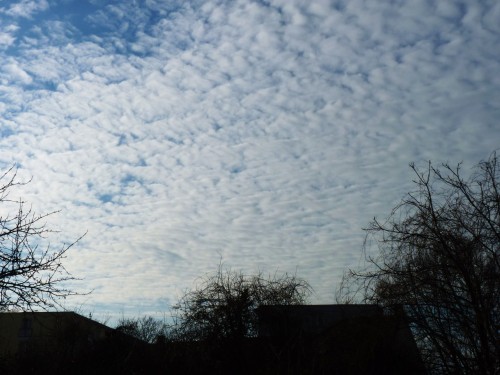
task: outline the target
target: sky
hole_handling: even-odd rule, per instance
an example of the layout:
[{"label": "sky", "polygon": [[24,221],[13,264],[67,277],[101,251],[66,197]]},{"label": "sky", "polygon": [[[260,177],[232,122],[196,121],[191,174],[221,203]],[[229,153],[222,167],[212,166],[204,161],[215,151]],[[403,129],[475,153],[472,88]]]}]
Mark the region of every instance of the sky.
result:
[{"label": "sky", "polygon": [[361,264],[365,228],[374,217],[384,218],[412,187],[409,163],[464,163],[465,172],[500,146],[500,2],[492,0],[470,1],[334,0],[119,0],[0,0],[0,170],[16,165],[20,180],[33,180],[15,191],[39,213],[61,210],[47,219],[47,227],[61,231],[50,236],[52,247],[87,234],[69,253],[64,265],[79,279],[75,288],[93,293],[69,299],[68,308],[109,317],[166,314],[186,289],[193,287],[202,276],[216,271],[218,264],[247,273],[292,273],[307,280],[314,289],[311,303],[332,303],[343,271]]}]

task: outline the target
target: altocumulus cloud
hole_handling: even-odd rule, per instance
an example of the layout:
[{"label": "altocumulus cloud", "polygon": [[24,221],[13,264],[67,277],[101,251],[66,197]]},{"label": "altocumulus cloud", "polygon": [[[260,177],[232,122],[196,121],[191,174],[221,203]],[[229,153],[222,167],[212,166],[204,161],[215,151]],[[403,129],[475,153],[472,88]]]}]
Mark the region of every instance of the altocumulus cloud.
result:
[{"label": "altocumulus cloud", "polygon": [[152,313],[164,311],[195,278],[215,269],[220,257],[229,266],[249,272],[293,272],[309,280],[315,290],[314,302],[331,303],[336,285],[344,269],[359,263],[364,227],[374,215],[384,216],[409,188],[408,162],[426,160],[475,163],[499,146],[500,128],[499,4],[495,1],[395,2],[273,0],[269,1],[127,1],[89,2],[55,0],[49,1],[5,1],[0,4],[0,161],[2,169],[16,163],[21,177],[33,176],[33,181],[19,193],[39,211],[63,210],[49,223],[62,231],[60,241],[72,239],[88,229],[88,234],[69,256],[67,264],[69,271],[84,278],[84,287],[94,293],[74,302],[98,313]]}]

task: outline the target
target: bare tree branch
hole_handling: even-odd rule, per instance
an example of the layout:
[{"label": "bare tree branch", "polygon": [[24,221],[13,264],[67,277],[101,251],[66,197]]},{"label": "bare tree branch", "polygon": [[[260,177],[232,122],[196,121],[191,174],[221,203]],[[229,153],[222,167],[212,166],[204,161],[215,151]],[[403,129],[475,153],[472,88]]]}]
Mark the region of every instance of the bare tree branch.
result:
[{"label": "bare tree branch", "polygon": [[62,244],[59,248],[54,250],[50,245],[46,245],[46,236],[54,232],[46,227],[45,220],[56,212],[38,215],[30,207],[26,208],[25,202],[21,200],[15,201],[9,198],[10,191],[15,187],[31,182],[17,182],[17,173],[12,167],[0,177],[0,205],[7,206],[8,209],[17,206],[15,214],[3,214],[0,218],[0,310],[31,310],[36,307],[46,309],[60,307],[60,300],[76,293],[65,287],[65,283],[74,279],[63,266],[63,261],[68,250],[76,244],[82,237],[68,244]]},{"label": "bare tree branch", "polygon": [[195,289],[187,292],[174,308],[177,312],[176,319],[177,324],[173,328],[173,332],[182,340],[206,340],[239,339],[245,337],[254,337],[257,333],[257,317],[256,310],[259,305],[304,304],[312,289],[307,282],[293,275],[274,275],[266,277],[260,273],[253,275],[246,275],[242,273],[223,269],[220,264],[217,273],[204,279]]},{"label": "bare tree branch", "polygon": [[367,302],[378,303],[389,308],[394,305],[403,306],[409,318],[418,343],[430,371],[434,373],[500,374],[500,258],[500,196],[499,192],[500,170],[497,156],[494,152],[488,160],[479,163],[469,180],[463,177],[460,163],[455,169],[444,163],[441,169],[433,167],[430,162],[424,172],[411,165],[416,177],[414,181],[416,190],[408,194],[383,223],[375,218],[367,229],[366,245],[371,238],[378,243],[379,256],[367,256],[367,268],[359,270],[351,270],[345,274],[337,299],[344,302],[350,302],[360,298]]}]

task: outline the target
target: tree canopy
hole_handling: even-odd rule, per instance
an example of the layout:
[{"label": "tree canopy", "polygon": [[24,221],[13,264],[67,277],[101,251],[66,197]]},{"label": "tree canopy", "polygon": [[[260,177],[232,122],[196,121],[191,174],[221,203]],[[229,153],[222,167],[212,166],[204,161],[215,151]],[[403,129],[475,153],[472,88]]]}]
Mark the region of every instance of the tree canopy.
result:
[{"label": "tree canopy", "polygon": [[[411,325],[425,362],[432,373],[497,374],[500,370],[500,342],[499,337],[500,317],[500,168],[497,156],[494,152],[488,160],[479,163],[469,178],[465,178],[460,164],[454,168],[445,163],[438,169],[430,163],[423,171],[411,163],[415,176],[414,182],[416,189],[408,194],[392,211],[385,221],[374,219],[367,229],[367,238],[365,245],[368,266],[361,270],[350,270],[345,276],[339,292],[339,299],[343,302],[350,302],[361,296],[362,300],[388,307],[402,306]],[[376,256],[368,248],[373,239],[378,245],[379,251]]]},{"label": "tree canopy", "polygon": [[215,275],[206,276],[193,290],[187,291],[174,308],[176,312],[176,323],[174,327],[174,332],[178,338],[189,340],[210,340],[233,339],[257,336],[257,317],[256,310],[259,305],[300,304],[305,303],[311,291],[310,284],[294,275],[282,274],[265,277],[261,273],[254,275],[246,275],[241,272],[226,270],[221,265]]},{"label": "tree canopy", "polygon": [[145,316],[141,318],[121,318],[118,322],[116,329],[121,332],[137,338],[148,343],[155,343],[159,340],[165,339],[168,335],[168,326],[163,322],[150,316]]},{"label": "tree canopy", "polygon": [[26,184],[26,182],[18,182],[16,171],[12,168],[0,176],[0,304],[0,310],[8,310],[13,309],[30,310],[36,307],[48,309],[59,305],[59,299],[76,293],[66,287],[66,282],[74,279],[65,269],[62,262],[67,252],[77,241],[67,244],[63,244],[56,249],[46,244],[45,237],[52,231],[46,227],[45,219],[56,212],[38,215],[21,200],[11,200],[9,194],[14,187]]}]

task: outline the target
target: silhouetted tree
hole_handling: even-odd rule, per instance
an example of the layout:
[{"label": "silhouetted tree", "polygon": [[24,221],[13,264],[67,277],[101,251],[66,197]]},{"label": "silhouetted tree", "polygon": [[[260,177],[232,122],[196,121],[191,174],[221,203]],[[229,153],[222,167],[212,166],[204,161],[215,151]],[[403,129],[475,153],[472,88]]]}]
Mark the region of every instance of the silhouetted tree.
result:
[{"label": "silhouetted tree", "polygon": [[[465,179],[459,165],[454,168],[445,163],[440,170],[431,164],[423,171],[411,165],[416,177],[414,181],[416,190],[408,194],[385,221],[374,220],[369,227],[365,247],[369,267],[360,271],[351,270],[346,274],[339,292],[340,300],[349,303],[360,291],[364,301],[389,306],[402,305],[411,325],[423,357],[431,372],[438,373],[483,374],[500,374],[499,330],[500,326],[500,169],[497,154],[493,153],[489,159],[478,164],[470,178]],[[379,244],[379,256],[374,256],[367,252],[370,238],[374,238]]]},{"label": "silhouetted tree", "polygon": [[256,309],[259,305],[300,304],[305,303],[311,291],[309,284],[304,280],[288,274],[265,277],[260,273],[256,275],[246,275],[241,272],[226,270],[219,266],[217,273],[207,277],[193,290],[187,292],[174,308],[176,321],[172,331],[180,340],[210,340],[240,339],[244,337],[254,337],[257,333],[257,318]]},{"label": "silhouetted tree", "polygon": [[168,326],[163,322],[150,316],[139,318],[123,318],[118,321],[117,330],[139,339],[148,343],[154,343],[168,335]]},{"label": "silhouetted tree", "polygon": [[[43,246],[45,236],[53,231],[46,228],[45,219],[56,212],[39,215],[35,214],[30,207],[26,208],[24,200],[9,200],[9,192],[16,186],[27,184],[16,180],[16,171],[12,168],[0,176],[0,204],[2,208],[0,219],[0,310],[18,309],[27,310],[37,307],[50,308],[59,305],[58,299],[75,293],[64,286],[64,282],[74,279],[65,269],[62,263],[67,251],[78,241],[62,245],[55,250],[49,246]],[[15,211],[9,214],[9,210]]]}]

